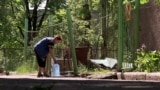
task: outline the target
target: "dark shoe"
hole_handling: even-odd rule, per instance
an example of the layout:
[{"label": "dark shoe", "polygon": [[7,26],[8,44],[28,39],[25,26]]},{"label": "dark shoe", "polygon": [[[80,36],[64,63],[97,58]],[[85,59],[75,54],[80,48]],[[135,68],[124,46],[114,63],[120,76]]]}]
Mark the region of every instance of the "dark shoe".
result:
[{"label": "dark shoe", "polygon": [[38,73],[37,77],[43,77],[43,75],[44,74]]},{"label": "dark shoe", "polygon": [[51,77],[49,74],[45,73],[44,72],[44,77]]}]

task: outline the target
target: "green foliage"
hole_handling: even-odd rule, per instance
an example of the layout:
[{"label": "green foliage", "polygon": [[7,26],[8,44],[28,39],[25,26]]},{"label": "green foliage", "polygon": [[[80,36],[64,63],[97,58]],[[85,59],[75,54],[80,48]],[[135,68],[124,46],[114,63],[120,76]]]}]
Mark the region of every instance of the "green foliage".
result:
[{"label": "green foliage", "polygon": [[0,16],[1,16],[0,19],[1,17],[0,22],[1,22],[0,25],[0,30],[1,28],[0,34],[0,38],[1,36],[0,41],[1,41],[0,44],[1,48],[2,46],[7,48],[10,47],[19,47],[23,45],[23,37],[22,39],[21,34],[17,28],[17,26],[24,26],[21,24],[23,24],[20,19],[20,17],[24,16],[23,15],[23,13],[24,12],[18,11],[22,9],[21,4],[20,6],[20,1],[16,0],[18,1],[14,0],[10,1],[8,0],[4,0],[6,1],[1,4],[1,3],[0,1],[0,6],[2,6],[2,8],[0,10],[1,11]]},{"label": "green foliage", "polygon": [[31,60],[33,61],[30,60],[22,63],[21,64],[20,66],[16,68],[16,72],[21,74],[24,73],[24,74],[27,73],[32,73],[36,71],[37,71],[37,67],[36,60]]},{"label": "green foliage", "polygon": [[23,60],[23,52],[22,54],[23,50],[19,48],[18,49],[16,48],[6,48],[2,50],[3,54],[2,57],[3,55],[3,61],[0,62],[4,63],[5,68],[10,71],[14,71],[15,70],[17,66],[21,65],[21,64]]},{"label": "green foliage", "polygon": [[141,5],[142,4],[145,4],[149,2],[149,0],[140,0]]},{"label": "green foliage", "polygon": [[81,64],[78,66],[78,71],[81,73],[87,73],[89,71],[88,68]]},{"label": "green foliage", "polygon": [[[140,4],[145,4],[149,2],[149,0],[140,0]],[[124,0],[123,3],[134,2],[137,0]],[[156,0],[158,1],[160,0]]]},{"label": "green foliage", "polygon": [[152,72],[160,70],[160,68],[158,67],[160,63],[159,60],[160,62],[160,52],[156,51],[147,51],[145,46],[144,48],[143,46],[145,45],[143,45],[142,48],[141,48],[137,50],[137,59],[135,61],[135,66],[137,71],[148,72]]},{"label": "green foliage", "polygon": [[160,5],[160,0],[156,0],[158,5]]},{"label": "green foliage", "polygon": [[[75,2],[74,0],[68,0],[69,4],[72,14],[73,27],[76,44],[76,46],[87,41],[90,45],[94,46],[99,47],[103,44],[103,40],[101,35],[103,34],[101,30],[102,23],[101,12],[101,7],[100,0],[79,0]],[[0,46],[5,48],[9,48],[13,47],[14,48],[18,48],[23,47],[20,49],[23,49],[24,43],[24,19],[26,15],[26,9],[25,5],[24,0],[2,0],[4,1],[0,1],[1,10],[0,17]],[[33,48],[33,46],[40,38],[51,35],[49,30],[51,30],[55,31],[51,34],[58,34],[60,33],[63,37],[63,42],[61,46],[59,46],[63,48],[63,46],[68,44],[68,27],[66,21],[66,10],[65,8],[66,4],[66,0],[50,0],[46,8],[51,8],[45,12],[47,12],[42,24],[38,30],[38,32],[35,37],[31,39],[33,41],[29,42],[31,49],[28,53],[29,58],[34,53],[30,52]],[[118,9],[117,0],[107,0],[107,8],[106,6],[107,12],[107,16],[102,18],[106,18],[107,22],[107,26],[106,28],[108,35],[106,35],[109,40],[107,40],[109,44],[108,43],[108,48],[112,48],[111,49],[115,48],[116,50],[117,42],[117,15]],[[8,64],[7,67],[10,70],[14,70],[25,61],[24,60],[23,50],[19,51],[16,50],[18,49],[10,49],[6,51],[5,58],[6,59]],[[81,17],[80,13],[89,13],[93,14],[93,17],[89,20],[82,20],[84,19],[79,17]],[[39,4],[44,0],[25,0],[30,2],[33,6],[37,4],[38,2]],[[29,31],[34,31],[32,26],[38,26],[39,22],[33,24],[33,22],[29,22],[29,27]],[[90,12],[88,11],[86,12],[82,5],[86,4],[87,3],[84,1],[88,1],[89,7]],[[29,20],[34,20],[33,15],[33,12],[30,12],[30,14],[28,13]],[[25,68],[27,64],[22,64],[25,66],[20,66],[21,68]],[[34,36],[34,34],[28,33],[30,37]],[[27,70],[16,69],[19,71],[25,71]],[[51,20],[52,24],[53,25],[48,25]],[[86,27],[86,26],[90,24],[90,28]],[[43,15],[39,15],[37,16],[41,16]],[[47,16],[51,16],[50,18]],[[95,14],[96,17],[94,17]],[[38,19],[39,20],[35,20],[36,21],[40,20]],[[31,60],[33,59],[28,59]]]},{"label": "green foliage", "polygon": [[[5,48],[5,50],[1,49],[2,52],[0,64],[6,67],[7,70],[12,71],[16,70],[16,69],[19,71],[27,71],[25,70],[20,70],[23,69],[25,66],[26,64],[21,64],[28,61],[24,61],[24,55],[23,51],[24,43],[24,21],[26,9],[24,2],[25,0],[4,0],[6,1],[0,1],[0,38],[0,46],[1,48]],[[64,11],[57,14],[55,14],[60,8],[62,9],[65,5],[65,1],[67,0],[60,0],[54,1],[52,0],[47,6],[52,9],[50,14],[54,15],[52,21],[53,19],[54,24],[58,22],[62,22],[61,17],[60,15],[64,14]],[[33,47],[31,47],[31,50],[28,50],[28,59],[26,60],[33,60],[33,53],[29,51],[33,51]],[[49,15],[46,15],[43,23],[41,27],[42,27],[42,32],[44,32],[44,26],[47,25],[48,25],[46,17]],[[33,4],[34,3],[40,2],[44,0],[26,0],[27,1],[28,1]],[[33,21],[32,12],[29,13],[32,13],[28,15],[29,17],[32,17],[32,19],[31,18],[29,19]],[[18,69],[17,68],[18,66],[22,67]],[[23,66],[21,66],[19,65],[25,65]],[[54,29],[58,29],[58,26],[57,28]],[[65,15],[62,16],[65,17]],[[56,19],[54,18],[55,16],[56,18]],[[59,14],[59,18],[58,16]],[[30,36],[29,34],[28,36]],[[47,36],[46,34],[45,36]],[[5,61],[5,65],[4,64]]]},{"label": "green foliage", "polygon": [[87,21],[81,20],[75,19],[77,20],[73,20],[75,21],[74,24],[74,28],[76,29],[74,33],[75,35],[75,41],[77,46],[86,45],[88,45],[92,44],[88,41],[92,41],[90,39],[94,36],[89,37],[89,35],[93,35],[94,33],[93,29],[86,28],[86,24],[87,25],[90,23]]},{"label": "green foliage", "polygon": [[[32,69],[34,70],[36,65],[35,62],[36,61],[34,57],[33,58],[34,53],[33,55],[33,49],[31,53],[30,51],[29,53],[30,49],[28,49],[28,54],[27,61],[24,61],[23,48],[5,48],[1,50],[0,55],[0,60],[1,58],[0,62],[0,66],[6,67],[4,68],[8,71],[16,71],[17,69],[18,68],[19,68],[18,71],[26,71],[28,72],[32,70]],[[27,66],[28,66],[27,70],[20,70],[23,69],[23,64],[25,68]],[[27,64],[29,65],[26,65]]]},{"label": "green foliage", "polygon": [[81,64],[80,64],[78,68],[78,70],[80,74],[85,74],[83,73],[88,74],[105,74],[110,72],[112,71],[106,70],[108,69],[98,68],[88,68],[85,66]]}]

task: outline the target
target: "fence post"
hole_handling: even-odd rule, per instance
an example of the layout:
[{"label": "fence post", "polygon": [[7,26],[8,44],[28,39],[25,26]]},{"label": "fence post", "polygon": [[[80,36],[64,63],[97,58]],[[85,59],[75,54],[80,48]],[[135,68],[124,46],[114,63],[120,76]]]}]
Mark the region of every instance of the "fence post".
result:
[{"label": "fence post", "polygon": [[118,0],[118,69],[120,72],[122,68],[123,54],[123,11],[122,0]]},{"label": "fence post", "polygon": [[[52,21],[52,16],[50,14],[48,17],[48,36],[53,37],[53,36],[54,32],[53,34]],[[47,58],[46,65],[45,69],[47,73],[51,74],[51,68],[52,70],[51,66],[52,68],[51,63],[52,65],[51,61],[51,57],[47,56],[46,60]]]},{"label": "fence post", "polygon": [[69,7],[68,7],[66,12],[67,16],[67,18],[69,33],[68,34],[71,48],[72,56],[73,61],[72,59],[73,62],[74,72],[77,76],[78,71],[77,66],[77,60],[75,50],[74,37],[72,27],[72,22],[71,15]]},{"label": "fence post", "polygon": [[28,20],[29,19],[25,18],[25,24],[24,37],[24,58],[26,61],[27,57],[27,46],[28,34]]}]

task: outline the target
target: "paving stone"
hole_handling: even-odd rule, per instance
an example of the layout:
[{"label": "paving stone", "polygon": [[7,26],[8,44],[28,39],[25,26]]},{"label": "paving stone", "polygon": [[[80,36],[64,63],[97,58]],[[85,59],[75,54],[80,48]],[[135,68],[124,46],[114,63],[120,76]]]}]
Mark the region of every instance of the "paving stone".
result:
[{"label": "paving stone", "polygon": [[146,76],[146,80],[160,80],[160,73],[159,72],[155,72],[153,73],[147,73]]},{"label": "paving stone", "polygon": [[146,73],[144,72],[118,72],[117,75],[118,79],[125,80],[146,80]]}]

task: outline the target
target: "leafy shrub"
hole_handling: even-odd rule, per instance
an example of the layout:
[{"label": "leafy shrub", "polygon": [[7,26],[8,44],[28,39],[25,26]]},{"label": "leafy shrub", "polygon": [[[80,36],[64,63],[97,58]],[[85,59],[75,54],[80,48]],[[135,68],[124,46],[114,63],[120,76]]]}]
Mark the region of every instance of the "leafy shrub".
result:
[{"label": "leafy shrub", "polygon": [[137,71],[148,72],[152,72],[159,71],[160,70],[158,66],[160,62],[159,63],[160,57],[160,52],[155,50],[156,51],[147,51],[146,46],[145,47],[144,43],[140,49],[137,49],[137,59],[135,61],[135,68]]},{"label": "leafy shrub", "polygon": [[17,66],[16,72],[19,73],[32,73],[36,71],[37,71],[37,67],[36,62],[34,59],[33,61],[29,61],[23,62],[18,68]]}]

